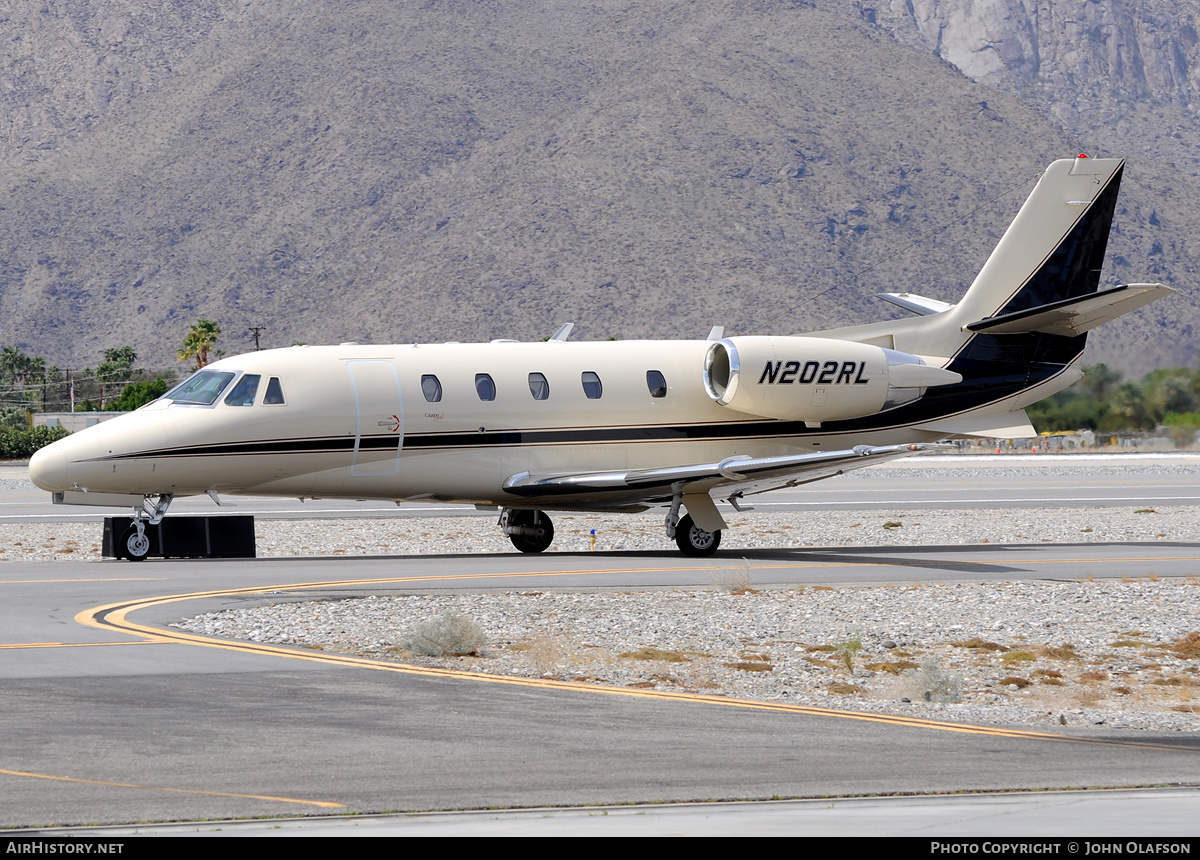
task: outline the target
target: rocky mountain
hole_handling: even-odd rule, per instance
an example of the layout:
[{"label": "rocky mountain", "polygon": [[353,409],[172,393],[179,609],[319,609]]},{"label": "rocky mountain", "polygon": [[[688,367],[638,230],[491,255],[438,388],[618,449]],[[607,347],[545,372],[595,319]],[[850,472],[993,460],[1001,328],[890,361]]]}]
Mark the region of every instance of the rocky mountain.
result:
[{"label": "rocky mountain", "polygon": [[952,301],[962,293],[1046,163],[1080,151],[1129,157],[1104,284],[1159,279],[1183,291],[1093,335],[1089,356],[1133,373],[1194,359],[1200,310],[1192,296],[1200,215],[1195,140],[1196,36],[1188,4],[1102,0],[1077,10],[1011,0],[867,3],[803,2],[558,3],[541,0],[399,4],[375,0],[168,0],[152,7],[123,0],[10,0],[0,11],[0,344],[18,344],[61,364],[94,364],[105,347],[130,343],[148,360],[170,363],[188,325],[201,315],[219,321],[230,354],[249,348],[248,325],[265,325],[264,343],[540,338],[570,320],[583,338],[703,336],[714,323],[732,332],[796,332],[895,316],[874,294],[900,288]]}]

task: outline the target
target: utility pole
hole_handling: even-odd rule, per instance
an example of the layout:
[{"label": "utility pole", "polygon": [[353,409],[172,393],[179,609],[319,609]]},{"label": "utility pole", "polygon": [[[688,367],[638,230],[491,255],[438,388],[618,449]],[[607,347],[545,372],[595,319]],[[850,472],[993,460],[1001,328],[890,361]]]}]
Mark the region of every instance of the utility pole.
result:
[{"label": "utility pole", "polygon": [[260,351],[260,342],[259,344],[260,333],[267,328],[264,326],[251,326],[248,331],[253,336],[255,343],[255,350]]}]

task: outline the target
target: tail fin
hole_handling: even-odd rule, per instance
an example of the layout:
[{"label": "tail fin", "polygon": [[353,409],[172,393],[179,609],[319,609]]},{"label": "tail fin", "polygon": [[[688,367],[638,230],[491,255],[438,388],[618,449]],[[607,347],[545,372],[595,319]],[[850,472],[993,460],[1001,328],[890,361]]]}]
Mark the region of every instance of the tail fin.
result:
[{"label": "tail fin", "polygon": [[1123,159],[1095,159],[1083,156],[1052,162],[957,307],[955,315],[963,326],[975,321],[1020,312],[1096,293],[1124,166]]}]

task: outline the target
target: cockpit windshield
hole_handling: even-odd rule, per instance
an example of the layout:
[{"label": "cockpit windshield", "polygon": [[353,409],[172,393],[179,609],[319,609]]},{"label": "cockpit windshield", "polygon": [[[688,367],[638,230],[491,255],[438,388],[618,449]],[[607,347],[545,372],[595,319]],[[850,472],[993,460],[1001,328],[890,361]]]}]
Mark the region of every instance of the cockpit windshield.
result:
[{"label": "cockpit windshield", "polygon": [[200,370],[178,386],[164,394],[160,399],[169,400],[176,404],[211,406],[237,374],[233,372]]}]

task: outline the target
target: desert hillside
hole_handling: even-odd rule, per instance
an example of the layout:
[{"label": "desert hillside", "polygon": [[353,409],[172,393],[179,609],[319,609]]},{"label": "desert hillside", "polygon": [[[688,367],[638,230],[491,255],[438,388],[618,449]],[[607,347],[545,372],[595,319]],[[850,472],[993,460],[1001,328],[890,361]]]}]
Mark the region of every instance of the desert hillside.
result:
[{"label": "desert hillside", "polygon": [[1103,284],[1161,279],[1182,292],[1093,334],[1088,361],[1108,361],[1129,373],[1194,360],[1200,187],[1195,106],[1200,79],[1194,2],[1100,0],[1082,7],[1012,0],[689,3],[437,2],[419,5],[369,0],[174,0],[153,6],[118,0],[74,4],[13,0],[1,10],[0,127],[0,345],[17,345],[63,365],[95,364],[104,348],[129,343],[151,362],[170,363],[188,324],[204,315],[220,322],[230,354],[249,348],[248,325],[266,325],[263,343],[539,338],[574,320],[578,338],[704,336],[715,323],[732,332],[797,332],[900,315],[873,294],[904,289],[949,300],[960,295],[1047,162],[1082,151],[1129,158]]}]

